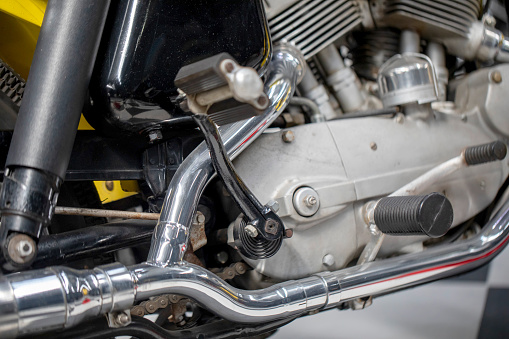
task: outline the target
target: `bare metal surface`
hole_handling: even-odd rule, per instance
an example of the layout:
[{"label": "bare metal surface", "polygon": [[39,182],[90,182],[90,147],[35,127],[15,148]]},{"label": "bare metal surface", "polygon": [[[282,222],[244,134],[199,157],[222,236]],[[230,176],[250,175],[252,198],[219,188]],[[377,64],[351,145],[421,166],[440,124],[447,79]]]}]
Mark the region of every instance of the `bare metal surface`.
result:
[{"label": "bare metal surface", "polygon": [[322,49],[360,25],[362,21],[361,14],[361,10],[355,1],[347,0],[330,1],[324,0],[316,0],[294,1],[290,6],[289,1],[284,1],[280,4],[280,0],[268,0],[266,7],[276,9],[276,11],[270,13],[269,24],[273,41],[286,40],[296,45],[303,53],[306,59],[310,58]]},{"label": "bare metal surface", "polygon": [[57,206],[55,209],[55,214],[64,215],[71,215],[90,216],[94,217],[117,218],[135,219],[150,220],[158,220],[160,214],[154,213],[135,212],[127,211],[113,210],[93,209],[83,208],[65,207]]}]

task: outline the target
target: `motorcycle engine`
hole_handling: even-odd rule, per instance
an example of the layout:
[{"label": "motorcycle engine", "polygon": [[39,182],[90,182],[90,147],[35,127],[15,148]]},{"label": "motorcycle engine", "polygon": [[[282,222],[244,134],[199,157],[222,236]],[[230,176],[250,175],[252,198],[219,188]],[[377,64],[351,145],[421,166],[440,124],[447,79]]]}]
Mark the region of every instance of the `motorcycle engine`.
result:
[{"label": "motorcycle engine", "polygon": [[[490,51],[482,33],[491,32],[492,28],[482,24],[476,19],[481,15],[478,1],[358,1],[350,0],[336,1],[331,5],[329,1],[268,1],[265,5],[273,41],[289,41],[301,49],[308,62],[308,72],[299,86],[300,96],[316,105],[320,111],[309,114],[309,119],[321,123],[299,124],[281,129],[270,129],[234,161],[235,168],[261,202],[274,206],[286,227],[292,229],[293,237],[284,241],[280,251],[273,257],[261,260],[244,259],[259,273],[277,281],[304,277],[325,270],[335,270],[354,264],[372,235],[364,219],[364,209],[367,202],[388,195],[437,165],[460,154],[465,147],[507,138],[509,127],[503,120],[504,110],[492,99],[509,91],[509,84],[498,79],[509,76],[509,66],[501,65],[485,68],[448,83],[446,60],[456,57],[462,60],[505,57],[504,51]],[[427,187],[425,193],[440,192],[450,200],[454,210],[454,227],[476,215],[490,204],[509,173],[507,160],[460,170]],[[421,236],[387,236],[380,251],[381,257],[422,250],[428,238]],[[351,33],[363,26],[365,31]]]}]

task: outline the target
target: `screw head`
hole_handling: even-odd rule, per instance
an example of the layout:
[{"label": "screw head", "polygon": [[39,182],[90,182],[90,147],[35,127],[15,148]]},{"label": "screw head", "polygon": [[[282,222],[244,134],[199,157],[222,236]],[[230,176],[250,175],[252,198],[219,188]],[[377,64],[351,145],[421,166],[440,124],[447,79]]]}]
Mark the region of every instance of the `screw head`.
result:
[{"label": "screw head", "polygon": [[370,148],[374,151],[378,150],[377,149],[377,144],[375,142],[371,142],[370,144]]},{"label": "screw head", "polygon": [[258,236],[258,231],[256,227],[252,225],[248,224],[250,225],[245,226],[244,230],[248,236],[252,237],[254,238]]},{"label": "screw head", "polygon": [[501,71],[496,70],[491,73],[491,80],[495,83],[497,84],[502,82],[502,76],[500,72]]},{"label": "screw head", "polygon": [[322,261],[323,265],[327,266],[328,267],[332,267],[335,263],[335,259],[333,255],[331,254],[327,254],[323,257]]},{"label": "screw head", "polygon": [[295,139],[294,133],[290,130],[286,131],[284,131],[282,135],[282,140],[286,143],[290,143],[294,141]]},{"label": "screw head", "polygon": [[128,325],[130,321],[129,316],[125,313],[122,312],[117,315],[115,319],[118,324],[122,326],[124,326]]},{"label": "screw head", "polygon": [[293,233],[293,229],[287,229],[286,228],[285,233],[286,238],[292,238],[294,231]]}]

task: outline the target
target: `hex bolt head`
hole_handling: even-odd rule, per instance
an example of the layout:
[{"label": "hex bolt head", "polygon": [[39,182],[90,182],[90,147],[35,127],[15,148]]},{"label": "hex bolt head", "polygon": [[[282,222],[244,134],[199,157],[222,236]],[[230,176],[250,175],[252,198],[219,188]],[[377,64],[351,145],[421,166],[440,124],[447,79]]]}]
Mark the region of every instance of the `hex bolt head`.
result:
[{"label": "hex bolt head", "polygon": [[128,325],[130,321],[129,316],[125,313],[122,312],[118,314],[115,319],[118,324],[122,326],[124,326]]},{"label": "hex bolt head", "polygon": [[335,260],[334,256],[330,254],[327,254],[323,257],[322,261],[323,265],[325,265],[327,267],[331,267],[335,264]]},{"label": "hex bolt head", "polygon": [[153,143],[158,140],[161,140],[163,136],[160,130],[152,130],[154,131],[150,131],[148,135],[149,141],[151,143]]},{"label": "hex bolt head", "polygon": [[278,212],[280,207],[278,202],[275,200],[271,200],[265,205],[268,207],[275,213],[277,213]]},{"label": "hex bolt head", "polygon": [[306,205],[309,207],[312,207],[317,204],[317,199],[316,197],[312,195],[308,195],[304,200]]},{"label": "hex bolt head", "polygon": [[286,131],[284,131],[282,135],[282,140],[286,143],[290,143],[294,141],[295,139],[294,133],[290,130]]},{"label": "hex bolt head", "polygon": [[258,231],[256,227],[252,225],[249,225],[245,226],[244,230],[248,236],[252,237],[254,238],[258,236]]}]

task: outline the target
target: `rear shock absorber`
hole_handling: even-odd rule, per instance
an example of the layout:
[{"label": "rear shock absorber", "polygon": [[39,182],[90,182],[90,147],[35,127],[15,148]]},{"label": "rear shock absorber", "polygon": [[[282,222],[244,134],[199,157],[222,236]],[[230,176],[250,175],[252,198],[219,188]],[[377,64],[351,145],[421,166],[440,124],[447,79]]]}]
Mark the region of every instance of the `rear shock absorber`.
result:
[{"label": "rear shock absorber", "polygon": [[29,266],[36,256],[37,250],[37,241],[43,229],[50,222],[69,160],[81,112],[110,2],[103,0],[66,1],[50,0],[47,7],[23,99],[6,162],[6,168],[0,198],[1,221],[0,234],[1,249],[10,266],[6,268]]}]

